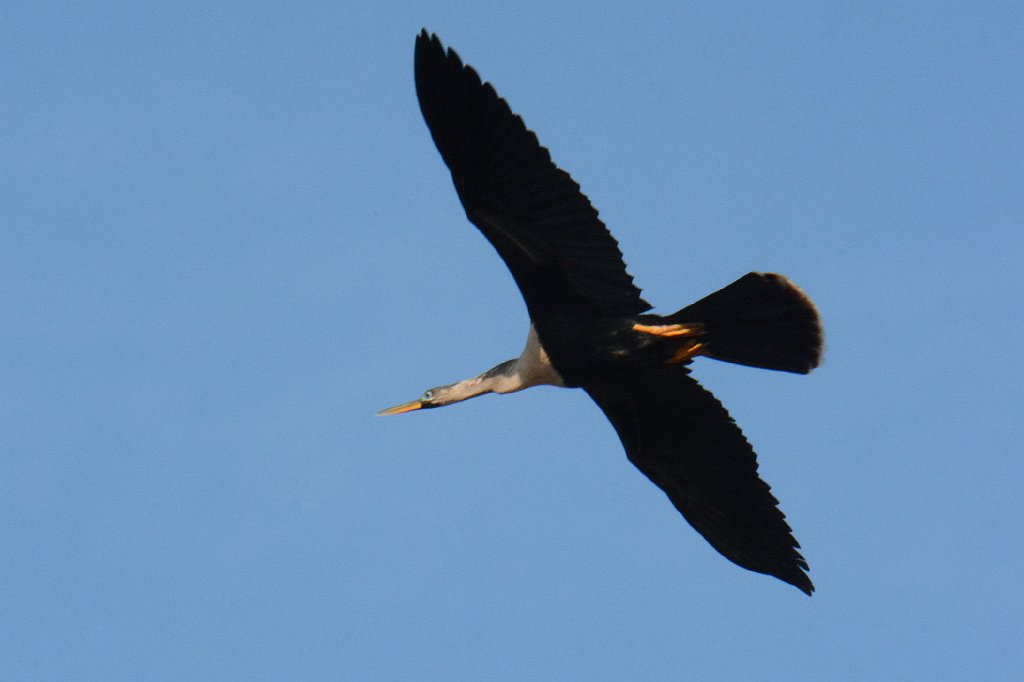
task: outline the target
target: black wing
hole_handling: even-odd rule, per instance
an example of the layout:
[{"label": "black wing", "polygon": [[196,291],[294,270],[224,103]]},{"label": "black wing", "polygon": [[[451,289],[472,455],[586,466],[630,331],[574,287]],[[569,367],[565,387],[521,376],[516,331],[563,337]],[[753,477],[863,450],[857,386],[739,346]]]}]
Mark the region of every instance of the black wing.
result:
[{"label": "black wing", "polygon": [[446,52],[439,39],[423,30],[415,42],[415,82],[421,110],[437,147],[447,165],[468,218],[482,231],[509,267],[531,311],[541,299],[561,293],[551,290],[551,279],[538,273],[551,271],[597,312],[609,315],[635,315],[650,309],[626,269],[617,243],[571,177],[552,163],[548,152],[503,99],[449,48]]},{"label": "black wing", "polygon": [[626,383],[607,383],[582,386],[601,408],[616,429],[631,462],[664,492],[686,519],[718,552],[742,567],[779,578],[810,595],[814,588],[805,571],[809,568],[768,484],[758,477],[755,452],[720,402],[681,367],[665,365],[632,375]]}]

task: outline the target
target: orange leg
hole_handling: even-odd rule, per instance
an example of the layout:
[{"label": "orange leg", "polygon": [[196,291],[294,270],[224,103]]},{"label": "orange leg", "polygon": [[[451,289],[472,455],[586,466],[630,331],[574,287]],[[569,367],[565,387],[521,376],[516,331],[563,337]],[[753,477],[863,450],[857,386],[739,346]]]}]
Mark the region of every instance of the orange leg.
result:
[{"label": "orange leg", "polygon": [[694,337],[702,335],[704,331],[703,325],[699,323],[695,323],[690,325],[673,324],[661,325],[652,325],[634,324],[632,328],[633,330],[655,336],[668,338],[677,337]]},{"label": "orange leg", "polygon": [[690,342],[675,352],[666,362],[668,364],[680,364],[702,353],[707,345],[700,342]]}]

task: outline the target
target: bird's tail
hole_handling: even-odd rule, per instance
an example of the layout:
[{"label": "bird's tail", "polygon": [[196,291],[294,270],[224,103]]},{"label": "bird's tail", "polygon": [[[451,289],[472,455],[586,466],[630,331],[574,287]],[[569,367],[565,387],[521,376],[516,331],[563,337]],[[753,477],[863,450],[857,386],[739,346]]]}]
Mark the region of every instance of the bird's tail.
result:
[{"label": "bird's tail", "polygon": [[823,333],[817,310],[809,298],[789,280],[778,274],[753,272],[664,319],[673,324],[700,323],[704,329],[702,355],[723,361],[762,368],[806,374],[821,363],[823,349]]}]

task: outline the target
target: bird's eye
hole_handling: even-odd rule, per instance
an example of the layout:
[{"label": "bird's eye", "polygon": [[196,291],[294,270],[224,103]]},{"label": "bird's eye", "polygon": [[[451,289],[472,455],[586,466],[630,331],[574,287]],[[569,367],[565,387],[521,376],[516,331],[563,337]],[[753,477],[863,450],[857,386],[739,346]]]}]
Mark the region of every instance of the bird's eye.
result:
[{"label": "bird's eye", "polygon": [[434,394],[433,390],[427,390],[420,399],[424,401],[429,401],[432,399]]}]

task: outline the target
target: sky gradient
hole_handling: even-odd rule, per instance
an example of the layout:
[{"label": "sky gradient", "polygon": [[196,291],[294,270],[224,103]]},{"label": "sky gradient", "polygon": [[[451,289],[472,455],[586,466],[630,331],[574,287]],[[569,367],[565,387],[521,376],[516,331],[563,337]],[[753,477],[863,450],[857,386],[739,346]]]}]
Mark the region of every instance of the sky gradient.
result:
[{"label": "sky gradient", "polygon": [[[652,3],[644,7],[524,1],[498,9],[475,3],[300,3],[118,4],[15,3],[0,10],[0,542],[0,679],[1018,679],[1024,674],[1021,494],[1024,243],[1024,12],[1018,3],[871,3],[825,8],[816,3]],[[520,352],[529,322],[512,278],[465,216],[417,108],[412,77],[413,39],[422,26],[436,32],[503,95],[583,188],[619,240],[631,273],[659,312],[670,312],[754,269],[785,273],[817,302],[828,334],[825,365],[806,378],[697,360],[694,375],[720,398],[745,431],[811,565],[815,596],[734,566],[711,549],[628,461],[606,419],[582,392],[545,387],[422,413],[377,419],[374,411],[484,370]]]}]

